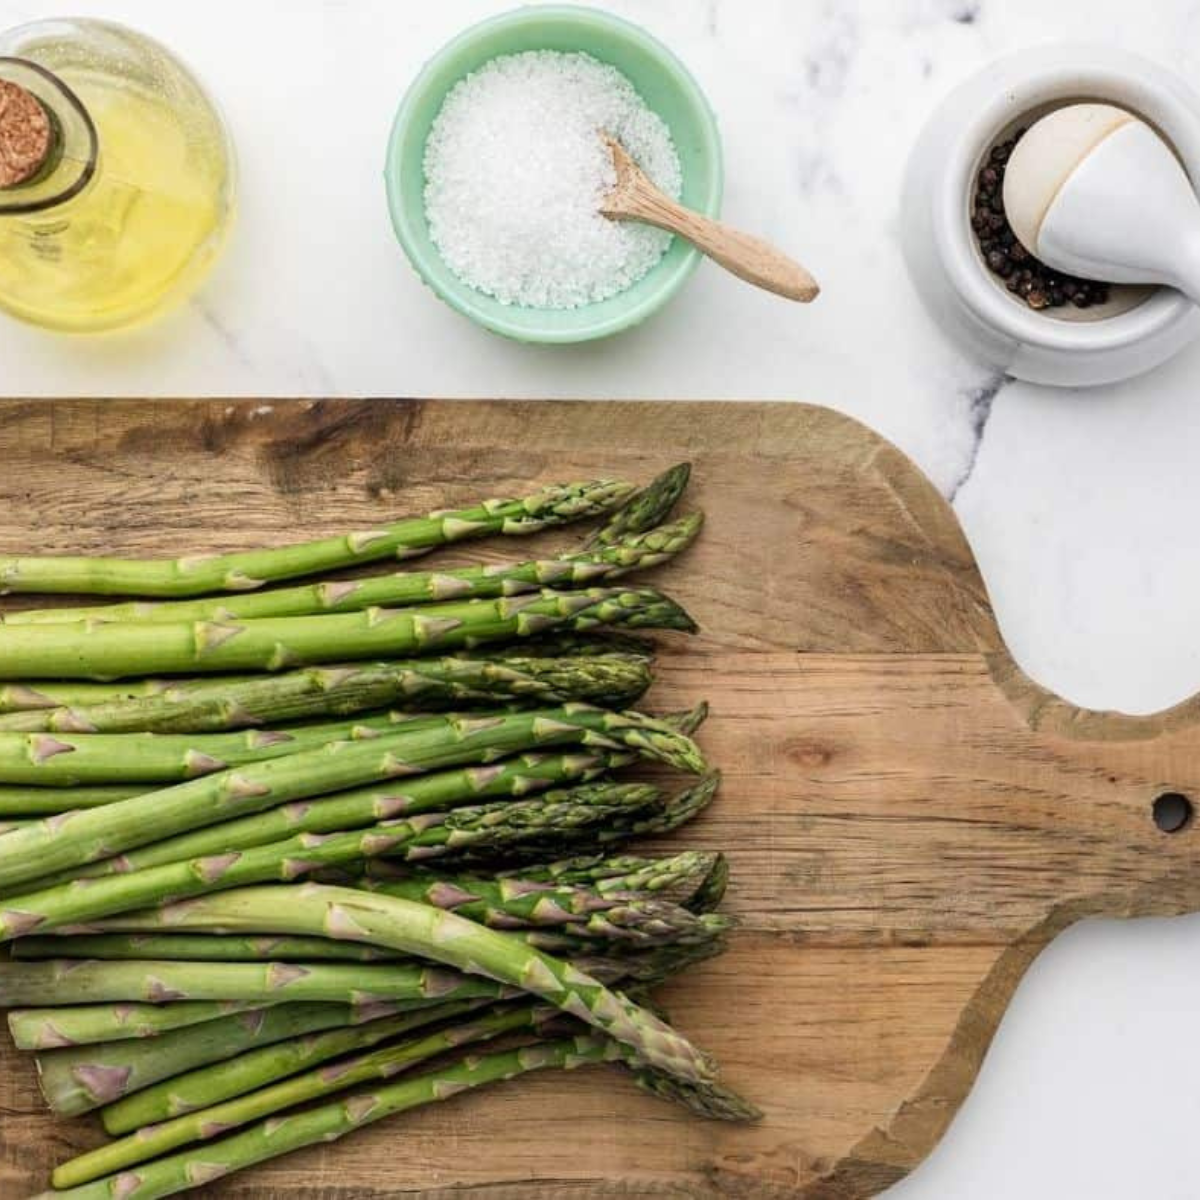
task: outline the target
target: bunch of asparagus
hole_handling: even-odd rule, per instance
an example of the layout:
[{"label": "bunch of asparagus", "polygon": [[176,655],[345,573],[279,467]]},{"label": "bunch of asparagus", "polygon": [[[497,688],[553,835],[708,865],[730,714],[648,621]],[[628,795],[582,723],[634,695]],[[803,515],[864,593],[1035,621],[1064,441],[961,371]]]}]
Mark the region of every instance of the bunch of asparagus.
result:
[{"label": "bunch of asparagus", "polygon": [[[677,557],[698,537],[701,515],[671,516],[690,473],[680,465],[641,489],[610,479],[571,484],[302,545],[168,562],[77,558],[0,558],[0,591],[137,596],[131,601],[6,612],[0,622],[0,884],[0,997],[17,1047],[35,1052],[44,1097],[58,1114],[98,1113],[111,1140],[57,1168],[50,1196],[131,1200],[171,1195],[301,1146],[334,1139],[379,1118],[532,1070],[617,1062],[647,1090],[713,1119],[753,1120],[755,1109],[717,1081],[714,1063],[645,1004],[652,985],[721,950],[731,922],[717,912],[728,874],[720,854],[629,855],[629,840],[678,828],[710,803],[719,782],[693,738],[706,709],[655,717],[630,709],[652,683],[653,644],[629,630],[695,630],[690,616],[664,594],[619,580]],[[489,535],[520,536],[591,517],[602,523],[574,552],[521,562],[274,585]],[[694,778],[676,791],[615,775],[636,762],[663,763]]]}]

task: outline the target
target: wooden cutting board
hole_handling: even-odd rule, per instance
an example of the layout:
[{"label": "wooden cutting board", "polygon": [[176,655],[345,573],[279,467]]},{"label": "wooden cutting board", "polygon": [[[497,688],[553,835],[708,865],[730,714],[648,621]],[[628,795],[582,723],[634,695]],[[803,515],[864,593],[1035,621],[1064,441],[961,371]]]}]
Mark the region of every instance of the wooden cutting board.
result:
[{"label": "wooden cutting board", "polygon": [[[1147,719],[1078,710],[1027,680],[1007,654],[975,562],[948,505],[901,453],[855,422],[818,407],[754,404],[74,401],[0,403],[0,551],[164,553],[230,549],[362,528],[385,517],[554,480],[611,472],[642,480],[681,458],[696,463],[691,497],[710,517],[701,545],[655,578],[687,605],[704,627],[696,639],[670,636],[650,705],[667,709],[708,697],[715,712],[701,739],[727,779],[718,803],[676,842],[725,849],[733,864],[729,907],[743,922],[729,953],[663,992],[676,1022],[724,1063],[727,1078],[767,1112],[757,1128],[704,1123],[642,1095],[615,1069],[531,1079],[374,1127],[337,1146],[302,1152],[205,1190],[208,1198],[342,1200],[468,1192],[475,1198],[716,1195],[842,1200],[876,1195],[914,1169],[942,1136],[971,1084],[1013,990],[1038,951],[1080,917],[1181,913],[1200,906],[1193,827],[1167,836],[1152,821],[1153,799],[1167,790],[1200,795],[1200,733],[1195,702]],[[0,1051],[0,1196],[18,1196],[43,1185],[51,1164],[100,1139],[93,1122],[50,1119],[39,1102],[30,1059]]]}]

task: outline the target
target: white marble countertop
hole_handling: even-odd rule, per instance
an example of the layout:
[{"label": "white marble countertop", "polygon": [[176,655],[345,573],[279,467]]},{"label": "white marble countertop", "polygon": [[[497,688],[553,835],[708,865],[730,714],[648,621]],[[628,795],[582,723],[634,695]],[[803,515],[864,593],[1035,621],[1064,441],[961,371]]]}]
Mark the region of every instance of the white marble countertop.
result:
[{"label": "white marble countertop", "polygon": [[[1200,4],[1193,0],[728,0],[606,0],[668,42],[696,73],[719,114],[728,158],[727,216],[794,249],[825,284],[820,304],[803,310],[753,292],[706,265],[674,306],[645,326],[611,343],[572,349],[520,347],[483,334],[434,301],[406,267],[388,225],[380,171],[390,119],[405,84],[426,56],[465,24],[509,6],[496,0],[446,0],[425,6],[377,0],[227,0],[167,5],[151,0],[70,0],[69,10],[133,23],[177,48],[200,72],[226,107],[242,156],[242,215],[231,249],[201,294],[183,311],[135,334],[71,341],[0,321],[0,392],[7,395],[507,396],[796,399],[829,404],[859,417],[904,447],[953,500],[981,563],[1014,654],[1033,677],[1079,704],[1146,712],[1177,702],[1200,687],[1200,636],[1192,587],[1200,585],[1200,405],[1195,397],[1200,345],[1147,379],[1083,394],[998,382],[954,351],[917,306],[901,264],[896,195],[906,151],[936,99],[995,55],[1053,38],[1099,39],[1150,55],[1194,78],[1200,65]],[[1200,1038],[1188,1033],[1200,980],[1200,919],[1079,927],[1045,953],[1021,988],[975,1091],[932,1161],[891,1194],[898,1200],[1055,1200],[1059,1198],[1190,1200],[1200,1193],[1200,1162],[1191,1149],[1200,1108]],[[61,13],[53,0],[3,0],[0,25]],[[314,172],[309,147],[337,120],[338,170]],[[342,95],[336,112],[319,97],[334,79]]]}]

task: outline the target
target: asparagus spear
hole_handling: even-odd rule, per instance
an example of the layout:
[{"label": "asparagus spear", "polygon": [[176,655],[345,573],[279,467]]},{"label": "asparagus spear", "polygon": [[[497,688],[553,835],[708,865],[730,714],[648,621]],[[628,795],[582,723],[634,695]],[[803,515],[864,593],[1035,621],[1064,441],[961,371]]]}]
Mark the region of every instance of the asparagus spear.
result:
[{"label": "asparagus spear", "polygon": [[465,707],[509,701],[544,704],[577,700],[621,708],[637,700],[651,684],[650,670],[643,659],[615,654],[584,659],[538,658],[489,661],[449,657],[311,668],[234,683],[192,684],[146,697],[96,705],[40,709],[0,716],[0,730],[29,732],[180,733],[216,732],[330,715],[345,716],[387,707],[427,711],[448,706]]},{"label": "asparagus spear", "polygon": [[[101,933],[21,938],[12,944],[12,958],[22,961],[69,959],[251,963],[274,961],[371,963],[395,961],[405,957],[397,952],[375,947],[350,945],[320,937],[215,936],[210,933]],[[574,955],[587,951],[609,956],[664,944],[697,944],[713,940],[732,927],[728,918],[709,913],[696,916],[656,902],[613,903],[610,914],[596,914],[584,923],[565,922],[557,926],[511,928],[511,932],[531,945],[552,953]],[[616,927],[609,937],[602,922],[611,920]],[[387,884],[375,889],[391,895]]]},{"label": "asparagus spear", "polygon": [[[426,1060],[463,1046],[520,1031],[533,1031],[549,1010],[529,1003],[501,1006],[441,1029],[373,1050],[380,1042],[404,1031],[403,1018],[377,1022],[363,1028],[333,1031],[307,1040],[301,1048],[304,1057],[287,1065],[296,1070],[309,1066],[307,1070],[235,1099],[217,1103],[139,1131],[72,1160],[56,1169],[52,1178],[55,1188],[68,1188],[122,1170],[197,1141],[209,1140],[262,1117],[365,1083],[385,1080]],[[354,1051],[358,1053],[324,1067],[312,1066]],[[284,1056],[291,1047],[282,1046],[269,1052]]]},{"label": "asparagus spear", "polygon": [[279,887],[241,888],[226,898],[228,908],[236,910],[240,928],[269,933],[328,936],[386,946],[525,990],[612,1035],[643,1057],[647,1064],[684,1079],[699,1081],[712,1078],[715,1072],[709,1059],[663,1022],[573,966],[542,953],[501,932],[491,930],[449,912],[391,897],[342,888],[305,884],[289,887],[283,896]]},{"label": "asparagus spear", "polygon": [[[167,691],[177,696],[192,688],[216,686],[225,687],[259,678],[258,672],[181,678],[142,678],[108,681],[82,680],[41,680],[0,684],[0,714],[11,714],[59,707],[88,707],[120,701],[144,699]],[[531,657],[574,658],[615,655],[638,659],[649,666],[655,655],[653,643],[637,636],[610,631],[602,635],[565,631],[560,633],[528,638],[512,642],[491,643],[458,651],[456,657],[492,661]]]},{"label": "asparagus spear", "polygon": [[102,785],[83,787],[36,787],[0,785],[0,811],[6,818],[51,817],[77,809],[98,807],[143,793],[146,789],[145,785]]},{"label": "asparagus spear", "polygon": [[[119,1136],[250,1092],[321,1061],[322,1034],[360,1033],[370,1038],[378,1028],[390,1028],[391,1033],[430,1025],[494,1004],[486,1000],[461,1000],[398,1013],[392,1005],[362,1010],[343,1005],[291,1003],[258,1010],[258,1020],[252,1029],[246,1021],[237,1026],[228,1018],[181,1030],[156,1039],[52,1051],[38,1056],[40,1087],[55,1112],[72,1115],[100,1108],[99,1117],[110,1136]],[[93,1092],[79,1080],[117,1080],[121,1096],[101,1106]]]},{"label": "asparagus spear", "polygon": [[29,610],[4,616],[4,624],[59,624],[82,621],[223,621],[355,611],[378,606],[397,607],[455,599],[504,597],[548,587],[565,588],[593,585],[669,561],[693,543],[703,523],[702,514],[693,514],[666,525],[629,532],[591,549],[547,559],[421,572],[409,572],[345,580],[332,580],[240,595],[160,602],[144,601],[82,607]]},{"label": "asparagus spear", "polygon": [[538,1069],[569,1069],[589,1064],[622,1060],[622,1052],[609,1038],[582,1036],[494,1052],[486,1055],[471,1054],[423,1074],[413,1075],[315,1107],[268,1119],[196,1150],[185,1150],[125,1172],[118,1176],[44,1194],[34,1200],[151,1200],[212,1183],[230,1173],[306,1146],[334,1141],[373,1121],[456,1095],[461,1091],[503,1081]]},{"label": "asparagus spear", "polygon": [[263,1009],[260,1005],[229,1001],[207,1002],[196,1001],[167,1004],[117,1004],[15,1009],[8,1014],[8,1025],[16,1048],[27,1050],[47,1050],[86,1044],[124,1040],[160,1040],[161,1036],[180,1029],[218,1021],[236,1014],[240,1022],[247,1020],[242,1014]]},{"label": "asparagus spear", "polygon": [[[157,933],[173,927],[198,932],[229,934],[230,909],[219,892],[193,899],[189,904],[122,912],[106,918],[91,919],[85,924],[61,927],[54,936],[60,942],[67,936],[110,933]],[[686,852],[673,858],[658,860],[619,858],[607,860],[599,858],[566,860],[549,868],[558,873],[550,877],[555,883],[585,886],[594,878],[593,886],[604,896],[606,883],[634,883],[644,888],[648,894],[661,894],[661,885],[675,877],[686,878],[693,863],[703,864],[719,856]],[[376,860],[371,865],[373,874],[354,877],[352,885],[369,890],[407,881],[415,876],[411,862],[400,868]],[[665,811],[690,812],[699,800],[712,795],[716,778],[707,776],[696,789],[689,789],[666,803]],[[514,827],[527,827],[532,820],[540,824],[558,819],[544,809],[559,802],[552,792],[527,814],[518,812]],[[497,818],[482,805],[477,815],[468,814],[455,823],[436,825],[433,830],[466,831],[472,824],[486,829]],[[632,862],[640,865],[634,873],[596,878],[597,865],[578,870],[567,865],[574,862],[607,863],[609,871],[626,869]],[[478,876],[438,875],[452,888],[467,889]],[[21,937],[13,945],[14,957],[21,957],[21,947],[51,941],[44,938]],[[421,830],[425,847],[446,839],[446,833]],[[598,797],[613,800],[612,794],[592,792],[590,797],[575,790],[573,803]],[[544,867],[540,873],[530,872],[530,881],[538,883],[548,870]],[[403,856],[404,843],[399,842],[388,851]],[[621,886],[620,893],[635,893],[637,888]],[[419,877],[433,879],[432,872],[420,872]],[[686,888],[680,896],[671,898],[685,899],[690,892]]]},{"label": "asparagus spear", "polygon": [[323,866],[359,861],[364,857],[387,854],[413,861],[462,852],[463,846],[486,846],[494,853],[532,838],[541,840],[549,829],[564,833],[575,827],[612,824],[621,811],[647,811],[658,799],[658,789],[648,785],[599,783],[580,787],[534,801],[511,801],[381,823],[364,829],[325,835],[306,834],[249,849],[91,879],[82,878],[24,895],[6,897],[3,916],[10,931],[19,923],[19,934],[65,926],[93,925],[101,918],[156,903],[166,897],[177,900],[254,883],[296,880]]},{"label": "asparagus spear", "polygon": [[337,537],[267,549],[219,555],[197,555],[171,560],[137,560],[77,557],[0,557],[0,592],[72,593],[183,597],[215,592],[244,592],[272,582],[390,558],[408,558],[448,543],[494,534],[523,535],[607,512],[620,505],[633,490],[628,483],[606,480],[548,486],[521,499],[490,499],[465,509],[443,511]]},{"label": "asparagus spear", "polygon": [[238,1069],[224,1070],[251,1051],[303,1039],[326,1030],[369,1025],[382,1020],[402,1020],[410,1028],[418,1028],[491,1002],[484,1000],[459,1000],[408,1006],[380,1004],[365,1007],[323,1003],[285,1003],[166,1032],[156,1037],[55,1049],[37,1054],[39,1086],[51,1109],[62,1115],[77,1115],[108,1104],[103,1118],[112,1131],[123,1132],[161,1118],[138,1119],[144,1112],[174,1115],[173,1100],[176,1084],[190,1089],[192,1076],[202,1067],[217,1096],[222,1082],[229,1084],[242,1077]]},{"label": "asparagus spear", "polygon": [[656,896],[676,902],[695,911],[695,899],[701,892],[718,901],[716,880],[723,886],[728,874],[724,856],[717,852],[687,851],[669,857],[659,858],[624,855],[605,857],[601,855],[579,856],[548,863],[528,865],[499,873],[498,880],[515,879],[552,886],[576,886],[593,888],[602,895],[623,894]]},{"label": "asparagus spear", "polygon": [[334,741],[370,738],[404,723],[398,716],[376,716],[276,730],[248,730],[226,733],[194,734],[65,734],[0,732],[0,780],[9,785],[49,788],[127,783],[149,785],[187,780],[230,768],[320,748]]},{"label": "asparagus spear", "polygon": [[540,884],[550,887],[574,887],[592,889],[603,897],[617,895],[664,899],[685,905],[723,863],[723,856],[717,852],[691,850],[664,857],[621,855],[606,858],[598,855],[577,857],[500,872],[491,878],[497,883],[518,880],[528,884]]},{"label": "asparagus spear", "polygon": [[557,627],[585,630],[608,626],[695,629],[693,621],[673,602],[650,589],[595,588],[574,592],[545,591],[491,600],[469,600],[412,607],[235,622],[89,623],[54,625],[0,626],[0,678],[19,679],[73,677],[115,678],[127,675],[252,670],[276,671],[307,664],[417,654],[527,636]]},{"label": "asparagus spear", "polygon": [[724,855],[717,854],[712,868],[692,895],[679,901],[688,909],[697,913],[707,913],[716,909],[725,896],[729,880],[729,870],[728,861]]},{"label": "asparagus spear", "polygon": [[[288,1003],[144,1039],[128,1039],[48,1051],[37,1056],[42,1090],[56,1111],[83,1112],[105,1102],[96,1098],[102,1093],[112,1097],[102,1113],[106,1129],[117,1134],[170,1118],[198,1104],[215,1103],[271,1081],[273,1067],[293,1060],[275,1055],[281,1041],[301,1034],[374,1022],[420,1006],[382,1002],[366,1006]],[[595,955],[579,958],[576,964],[609,984],[620,982],[651,986],[720,951],[717,944],[702,946],[663,947],[618,959]],[[490,1002],[479,999],[454,1002],[465,1007]]]},{"label": "asparagus spear", "polygon": [[526,657],[556,657],[579,658],[615,654],[639,658],[649,664],[655,659],[655,646],[648,638],[608,629],[600,633],[582,633],[569,630],[561,630],[511,643],[491,643],[475,647],[466,652],[471,657],[488,660],[503,659],[515,654]]},{"label": "asparagus spear", "polygon": [[450,881],[420,875],[391,882],[367,881],[370,890],[452,911],[495,929],[515,930],[556,928],[573,939],[592,939],[644,946],[666,942],[676,943],[697,935],[704,926],[698,917],[682,907],[669,902],[621,894],[605,897],[591,889],[567,886],[557,887],[514,879],[492,881],[479,877]]},{"label": "asparagus spear", "polygon": [[305,1146],[330,1142],[384,1117],[444,1099],[472,1088],[510,1079],[537,1069],[567,1069],[604,1062],[621,1062],[632,1068],[639,1084],[658,1096],[685,1105],[698,1114],[717,1119],[755,1120],[758,1110],[718,1084],[689,1085],[646,1068],[612,1041],[592,1035],[546,1041],[480,1056],[475,1053],[420,1075],[405,1075],[399,1080],[314,1107],[271,1118],[201,1148],[194,1147],[140,1166],[114,1177],[47,1194],[34,1200],[110,1200],[117,1194],[124,1200],[151,1200],[212,1182],[233,1172]]},{"label": "asparagus spear", "polygon": [[[110,681],[76,680],[45,680],[0,684],[0,715],[61,707],[88,707],[120,701],[144,699],[167,691],[177,696],[194,687],[226,687],[259,678],[257,673],[248,674],[208,675],[198,678],[144,678]],[[654,658],[653,644],[632,635],[610,632],[603,635],[568,632],[526,639],[518,642],[491,644],[459,651],[457,657],[494,661],[517,657],[577,658],[616,654],[639,659],[648,665]]]},{"label": "asparagus spear", "polygon": [[[8,714],[74,705],[88,705],[120,699],[135,699],[154,695],[175,685],[173,681],[158,679],[140,679],[117,682],[69,681],[48,681],[36,685],[17,682],[0,685],[0,713]],[[4,615],[5,621],[20,614]]]},{"label": "asparagus spear", "polygon": [[[508,759],[486,768],[433,774],[406,781],[402,788],[365,788],[275,809],[160,841],[116,858],[62,872],[61,876],[44,876],[38,883],[42,888],[79,878],[107,875],[257,846],[300,833],[330,833],[398,816],[451,808],[458,804],[502,796],[517,796],[574,780],[587,781],[635,761],[636,755],[618,751],[576,751],[563,755],[531,754]],[[698,722],[689,720],[663,719],[673,727],[695,728]],[[353,872],[335,882],[354,882]],[[599,856],[592,856],[587,863],[606,862]]]},{"label": "asparagus spear", "polygon": [[[130,916],[140,925],[170,921],[172,928],[202,932],[113,933],[22,939],[13,944],[14,953],[32,947],[22,958],[80,957],[209,961],[260,962],[276,958],[286,961],[384,962],[404,959],[403,953],[381,947],[346,943],[317,936],[288,937],[224,933],[225,921],[237,921],[222,905],[223,895],[213,894],[192,903]],[[165,1004],[102,1004],[14,1010],[8,1015],[10,1030],[19,1049],[35,1049],[153,1037],[168,1031],[219,1019],[225,1010],[242,1012],[245,1005],[176,1002]],[[718,914],[705,914],[675,940],[644,950],[625,942],[571,936],[569,930],[542,929],[513,931],[513,936],[548,952],[620,963],[621,971],[656,975],[675,959],[660,957],[665,951],[707,954],[720,948],[722,936],[732,923]]]},{"label": "asparagus spear", "polygon": [[[671,832],[694,818],[711,802],[719,786],[721,776],[713,772],[677,794],[658,807],[649,811],[615,813],[606,823],[557,829],[553,838],[532,838],[505,847],[504,858],[509,862],[540,862],[556,849],[567,847],[579,850],[595,851],[639,837],[657,836]],[[466,867],[478,862],[493,863],[496,856],[484,846],[476,848],[466,847],[456,856]],[[396,867],[379,859],[372,859],[364,863],[364,875],[386,880],[396,877]]]},{"label": "asparagus spear", "polygon": [[638,969],[638,962],[652,963],[656,975],[662,966],[653,956],[661,950],[685,952],[699,951],[704,958],[723,949],[725,935],[734,925],[733,918],[717,913],[693,915],[690,921],[680,921],[669,915],[654,929],[655,917],[619,912],[618,919],[623,916],[629,927],[616,936],[608,938],[599,936],[599,930],[577,932],[570,926],[514,930],[512,934],[531,947],[581,963],[590,955],[605,960],[630,962],[630,970]]},{"label": "asparagus spear", "polygon": [[643,489],[636,492],[623,503],[596,532],[588,543],[593,547],[618,544],[631,535],[653,528],[664,521],[689,484],[691,463],[681,463],[667,470]]},{"label": "asparagus spear", "polygon": [[392,961],[404,957],[397,952],[375,947],[341,943],[316,937],[222,936],[186,933],[96,933],[60,936],[52,935],[21,938],[10,944],[13,960],[74,959],[129,960],[149,960],[160,959],[197,962],[335,961],[364,963]]},{"label": "asparagus spear", "polygon": [[737,1122],[756,1122],[764,1116],[758,1108],[730,1089],[715,1081],[701,1086],[691,1085],[669,1077],[659,1072],[635,1069],[634,1078],[639,1087],[650,1094],[687,1108],[695,1114],[710,1119]]},{"label": "asparagus spear", "polygon": [[637,761],[634,754],[617,752],[576,750],[559,754],[532,753],[515,756],[484,767],[476,766],[433,772],[390,785],[377,785],[284,805],[263,812],[209,826],[158,841],[113,858],[73,868],[38,879],[39,890],[76,879],[128,873],[148,867],[223,854],[287,839],[302,833],[342,832],[387,820],[441,811],[494,798],[525,796],[564,783],[593,781],[609,770]]},{"label": "asparagus spear", "polygon": [[406,960],[394,963],[255,963],[148,961],[59,960],[0,962],[0,1007],[58,1004],[69,1005],[134,1002],[158,1004],[181,1001],[231,1001],[263,1005],[288,1001],[305,1001],[363,1005],[379,1003],[500,997],[503,985],[441,967]]},{"label": "asparagus spear", "polygon": [[[577,703],[564,706],[474,719],[450,716],[363,742],[335,742],[322,748],[223,772],[28,827],[0,838],[0,888],[10,888],[56,871],[97,860],[232,816],[257,812],[290,801],[440,767],[491,760],[529,749],[582,742],[603,749],[630,749],[692,770],[703,769],[703,759],[695,745],[668,725],[635,713],[610,713]],[[0,911],[0,941],[31,932],[43,922],[10,899]]]}]

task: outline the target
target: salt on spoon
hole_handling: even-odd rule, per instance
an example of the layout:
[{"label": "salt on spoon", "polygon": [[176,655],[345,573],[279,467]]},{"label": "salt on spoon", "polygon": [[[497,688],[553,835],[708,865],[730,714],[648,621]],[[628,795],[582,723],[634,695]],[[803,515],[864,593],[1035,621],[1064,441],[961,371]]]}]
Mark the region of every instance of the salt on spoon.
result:
[{"label": "salt on spoon", "polygon": [[765,241],[732,229],[679,204],[652,183],[616,137],[606,131],[600,133],[611,151],[617,177],[616,184],[603,198],[599,211],[606,219],[639,221],[668,231],[681,237],[736,276],[758,287],[796,301],[811,302],[819,294],[819,287],[812,275],[802,266]]},{"label": "salt on spoon", "polygon": [[1015,234],[1025,248],[1050,267],[1082,277],[1121,283],[1161,284],[1177,288],[1200,305],[1200,200],[1173,151],[1149,125],[1122,109],[1102,104],[1075,104],[1056,110],[1035,123],[1014,148],[1004,176],[1004,207]]}]

